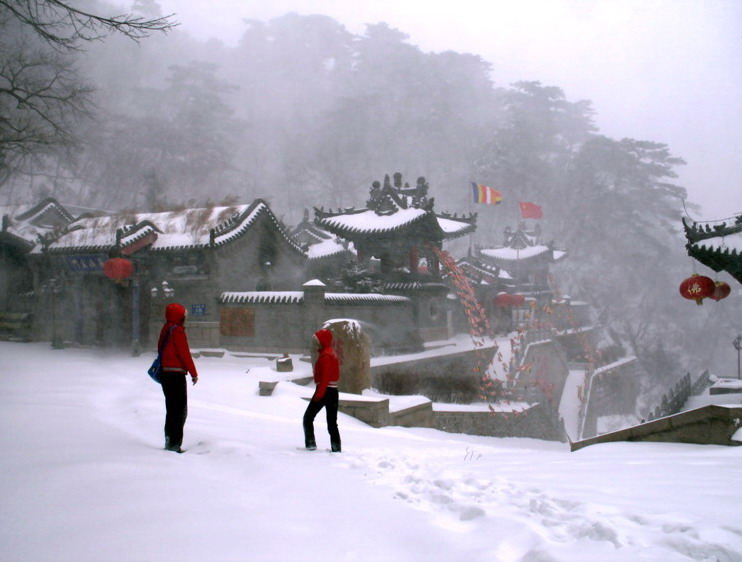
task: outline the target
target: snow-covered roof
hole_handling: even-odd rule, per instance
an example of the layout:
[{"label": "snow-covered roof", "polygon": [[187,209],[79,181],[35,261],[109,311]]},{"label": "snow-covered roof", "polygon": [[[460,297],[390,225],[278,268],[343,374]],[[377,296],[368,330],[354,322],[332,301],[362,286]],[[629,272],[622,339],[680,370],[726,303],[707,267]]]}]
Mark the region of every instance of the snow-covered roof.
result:
[{"label": "snow-covered roof", "polygon": [[[223,304],[295,304],[304,302],[304,291],[247,291],[245,292],[224,292],[220,295],[219,302]],[[407,297],[374,293],[325,293],[325,304],[377,304],[406,303],[411,300]]]},{"label": "snow-covered roof", "polygon": [[550,251],[549,246],[539,245],[531,246],[521,249],[506,247],[487,249],[481,249],[479,254],[497,260],[511,261],[526,260],[545,254]]},{"label": "snow-covered roof", "polygon": [[401,291],[405,291],[420,290],[423,286],[421,282],[415,281],[407,281],[403,282],[391,282],[384,284],[384,290]]},{"label": "snow-covered roof", "polygon": [[223,292],[220,297],[219,301],[223,304],[291,304],[302,303],[304,299],[304,293],[301,291],[249,291],[245,292]]},{"label": "snow-covered roof", "polygon": [[[152,252],[223,246],[241,238],[261,216],[267,216],[281,234],[289,246],[299,253],[306,254],[288,234],[285,229],[270,210],[266,203],[258,199],[250,205],[223,206],[151,213],[122,214],[83,218],[73,222],[64,234],[47,246],[46,252],[84,252],[103,251],[118,247],[124,251],[143,241],[148,242]],[[36,248],[33,252],[42,252],[41,248]]]},{"label": "snow-covered roof", "polygon": [[66,209],[53,198],[48,198],[29,208],[14,206],[0,206],[0,217],[2,217],[3,232],[17,240],[29,249],[38,243],[40,237],[47,236],[70,223],[74,218]]},{"label": "snow-covered roof", "polygon": [[326,239],[314,244],[310,245],[307,250],[307,255],[310,260],[317,260],[331,257],[346,253],[355,255],[352,243],[348,244],[347,247],[335,238]]},{"label": "snow-covered roof", "polygon": [[398,232],[425,221],[425,226],[432,231],[438,230],[436,238],[454,238],[475,231],[476,215],[470,214],[468,218],[460,218],[444,213],[439,215],[434,212],[434,199],[427,196],[429,186],[423,177],[418,178],[415,188],[403,183],[401,174],[397,173],[394,177],[394,187],[387,174],[382,187],[381,182],[373,182],[367,207],[362,209],[348,208],[334,212],[315,208],[315,224],[345,238],[358,234],[369,235],[381,235]]},{"label": "snow-covered roof", "polygon": [[449,218],[445,218],[438,215],[436,218],[441,229],[446,235],[460,235],[469,233],[472,229],[472,225],[469,223]]},{"label": "snow-covered roof", "polygon": [[64,223],[68,223],[75,219],[71,213],[60,204],[54,198],[46,198],[23,213],[18,214],[15,218],[20,221],[29,221],[39,225],[45,224],[51,225],[61,220]]},{"label": "snow-covered roof", "polygon": [[381,303],[402,303],[411,302],[408,297],[393,295],[389,295],[374,293],[325,293],[325,302],[329,304],[358,304]]},{"label": "snow-covered roof", "polygon": [[459,260],[458,264],[468,277],[474,277],[479,280],[487,280],[494,281],[498,279],[507,280],[513,280],[512,276],[505,270],[501,268],[492,266],[481,262],[475,258],[466,257]]},{"label": "snow-covered roof", "polygon": [[371,210],[342,214],[319,219],[319,224],[330,229],[335,229],[349,233],[386,233],[401,229],[423,219],[428,213],[423,209],[411,208],[413,209],[401,209],[389,215],[380,215]]},{"label": "snow-covered roof", "polygon": [[373,210],[354,211],[330,216],[318,217],[317,221],[319,225],[341,236],[345,236],[357,234],[386,234],[399,231],[426,220],[434,220],[445,238],[454,238],[472,232],[475,228],[471,221],[459,220],[446,216],[439,216],[429,210],[418,208],[409,208],[407,209],[399,209],[392,213],[379,213]]}]

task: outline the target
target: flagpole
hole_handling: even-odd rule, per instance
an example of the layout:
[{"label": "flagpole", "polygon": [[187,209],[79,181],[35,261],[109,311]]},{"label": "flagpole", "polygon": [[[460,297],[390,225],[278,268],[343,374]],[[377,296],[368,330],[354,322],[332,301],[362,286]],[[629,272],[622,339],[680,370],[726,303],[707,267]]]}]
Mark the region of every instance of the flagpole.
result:
[{"label": "flagpole", "polygon": [[[473,229],[469,235],[469,244],[468,257],[473,257]],[[469,213],[471,217],[473,210],[472,203],[473,197],[473,191],[470,188],[469,202]],[[471,188],[471,183],[470,181],[468,187]]]}]

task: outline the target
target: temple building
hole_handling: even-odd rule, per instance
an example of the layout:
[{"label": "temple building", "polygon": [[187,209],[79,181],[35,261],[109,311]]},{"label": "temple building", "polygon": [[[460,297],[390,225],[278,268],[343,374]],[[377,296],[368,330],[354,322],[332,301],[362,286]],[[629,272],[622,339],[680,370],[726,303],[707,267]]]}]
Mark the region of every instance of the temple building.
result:
[{"label": "temple building", "polygon": [[318,226],[310,219],[309,211],[305,210],[302,222],[291,231],[291,236],[302,249],[306,252],[308,261],[307,267],[308,275],[312,278],[328,279],[351,263],[356,261],[356,252],[353,244],[334,235]]},{"label": "temple building", "polygon": [[[4,300],[0,309],[0,336],[65,343],[111,347],[149,348],[162,322],[162,305],[175,299],[185,305],[189,313],[189,338],[194,346],[280,351],[304,348],[316,327],[329,318],[356,318],[378,336],[376,344],[400,351],[420,349],[422,342],[450,336],[444,299],[448,289],[436,275],[395,270],[400,262],[417,271],[417,260],[401,259],[391,248],[407,256],[416,255],[411,246],[440,245],[445,238],[474,229],[473,217],[462,221],[433,214],[432,201],[420,196],[422,189],[406,189],[380,197],[365,223],[373,225],[367,233],[362,227],[345,238],[337,233],[343,217],[336,213],[332,229],[306,219],[290,232],[260,198],[249,204],[184,209],[151,213],[87,213],[76,217],[53,199],[29,208],[4,208],[0,238],[1,278]],[[364,249],[363,263],[380,265],[389,276],[369,282],[359,263],[358,245]],[[377,221],[387,224],[392,219],[395,227],[381,228]]]},{"label": "temple building", "polygon": [[315,225],[352,245],[356,252],[357,268],[366,273],[366,278],[376,282],[382,293],[409,297],[414,304],[414,314],[420,338],[425,341],[449,338],[452,330],[449,309],[445,300],[451,288],[442,280],[438,253],[443,247],[443,243],[472,233],[476,228],[476,215],[460,216],[435,212],[433,198],[428,196],[429,186],[424,177],[419,177],[414,187],[402,183],[401,173],[395,173],[393,183],[387,174],[383,183],[374,180],[370,189],[370,195],[365,207],[340,209],[336,211],[315,208]]},{"label": "temple building", "polygon": [[551,266],[563,260],[567,255],[566,251],[556,249],[553,242],[545,245],[541,239],[541,230],[538,224],[530,230],[526,228],[525,224],[521,223],[517,229],[513,230],[509,227],[505,227],[503,245],[496,247],[480,247],[476,249],[476,255],[482,264],[508,272],[510,279],[502,281],[512,292],[522,293],[528,297],[551,296],[553,292],[549,282],[549,272]]},{"label": "temple building", "polygon": [[376,258],[379,263],[379,273],[390,280],[396,280],[395,272],[419,273],[421,261],[426,263],[426,271],[439,274],[439,263],[433,248],[441,249],[444,241],[450,240],[472,233],[476,228],[476,215],[459,216],[443,213],[438,215],[434,210],[434,198],[428,196],[429,187],[424,177],[418,178],[416,186],[402,185],[402,175],[396,172],[393,186],[387,174],[383,184],[377,181],[373,182],[365,208],[352,208],[334,211],[315,209],[315,224],[328,232],[352,243],[356,250],[358,262],[370,268],[372,259]]}]

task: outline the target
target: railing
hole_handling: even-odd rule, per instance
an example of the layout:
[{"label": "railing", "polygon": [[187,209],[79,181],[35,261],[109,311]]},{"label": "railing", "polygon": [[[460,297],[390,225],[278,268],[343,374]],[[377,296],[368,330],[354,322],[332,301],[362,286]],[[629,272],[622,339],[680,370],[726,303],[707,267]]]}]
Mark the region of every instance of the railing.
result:
[{"label": "railing", "polygon": [[661,397],[660,402],[647,416],[649,421],[678,413],[690,397],[701,393],[707,387],[709,379],[709,373],[707,369],[697,378],[695,382],[691,383],[691,376],[689,372],[681,379],[666,393]]}]

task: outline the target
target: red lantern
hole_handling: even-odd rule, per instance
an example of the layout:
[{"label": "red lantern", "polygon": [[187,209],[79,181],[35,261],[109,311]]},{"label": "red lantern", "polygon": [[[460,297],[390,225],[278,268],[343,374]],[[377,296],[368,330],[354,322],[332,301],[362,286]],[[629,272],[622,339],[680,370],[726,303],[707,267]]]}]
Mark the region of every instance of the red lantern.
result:
[{"label": "red lantern", "polygon": [[507,307],[512,306],[513,302],[512,299],[512,295],[507,293],[503,292],[498,294],[497,294],[494,300],[495,305],[499,307]]},{"label": "red lantern", "polygon": [[693,274],[692,276],[684,280],[680,285],[679,290],[682,297],[691,300],[695,300],[698,305],[702,305],[702,300],[714,294],[715,288],[715,284],[713,280],[705,276],[701,276],[697,274]]},{"label": "red lantern", "polygon": [[525,297],[523,294],[517,293],[518,294],[513,294],[511,297],[511,302],[512,306],[522,306],[525,302]]},{"label": "red lantern", "polygon": [[715,289],[712,295],[708,297],[714,300],[718,301],[730,295],[731,289],[728,283],[721,281],[715,283]]},{"label": "red lantern", "polygon": [[103,263],[103,267],[104,275],[107,277],[116,281],[120,281],[131,277],[134,273],[134,264],[129,260],[122,258],[112,258]]}]

